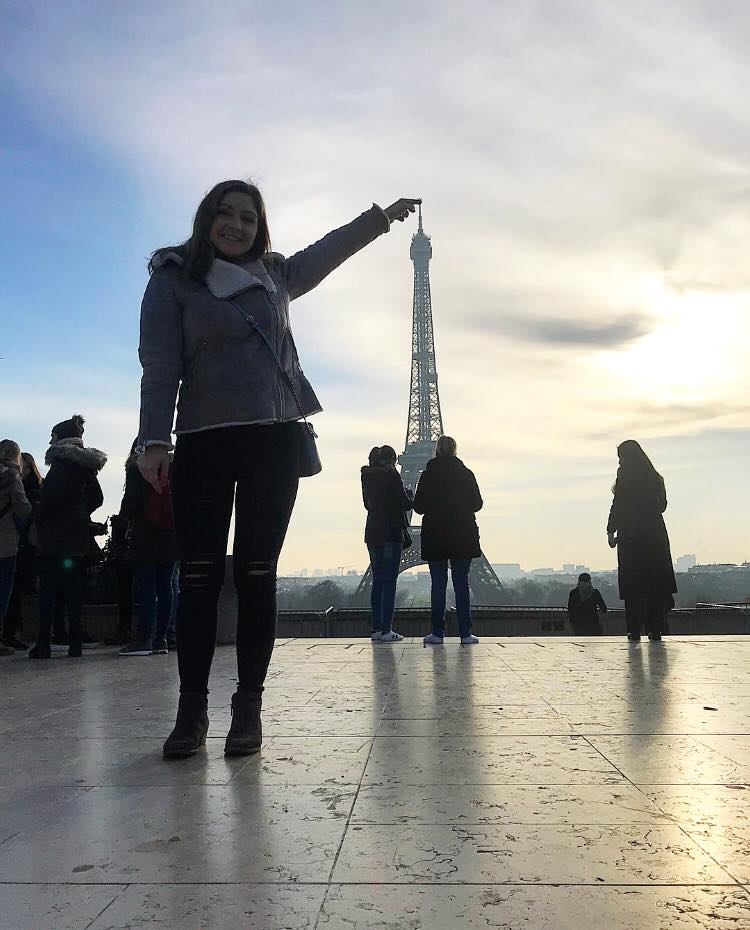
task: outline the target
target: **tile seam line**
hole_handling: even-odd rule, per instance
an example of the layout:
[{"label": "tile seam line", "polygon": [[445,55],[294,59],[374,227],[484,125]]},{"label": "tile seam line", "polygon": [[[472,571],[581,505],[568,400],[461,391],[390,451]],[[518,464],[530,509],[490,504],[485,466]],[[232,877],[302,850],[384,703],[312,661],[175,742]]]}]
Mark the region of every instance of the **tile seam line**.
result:
[{"label": "tile seam line", "polygon": [[731,866],[725,865],[718,861],[715,856],[704,847],[699,840],[689,834],[686,829],[684,824],[676,824],[684,834],[688,840],[696,846],[719,868],[733,879],[739,886],[743,883],[733,873]]},{"label": "tile seam line", "polygon": [[584,740],[589,746],[617,772],[619,773],[621,777],[638,790],[637,785],[625,775],[623,771],[609,759],[605,756],[603,752],[595,746],[587,736],[583,735],[580,738]]},{"label": "tile seam line", "polygon": [[263,886],[274,887],[306,887],[329,888],[333,886],[359,887],[363,886],[416,887],[501,887],[538,888],[562,887],[573,888],[735,888],[746,889],[750,883],[738,881],[724,882],[631,882],[575,882],[489,881],[439,882],[339,881],[327,882],[323,881],[290,880],[273,882],[253,881],[212,881],[130,882],[126,883],[114,881],[106,882],[0,881],[0,886],[47,887],[94,887],[115,886],[119,888],[116,898],[129,888],[145,888],[179,886],[210,887],[214,886],[231,887]]},{"label": "tile seam line", "polygon": [[[357,802],[362,786],[363,779],[374,748],[376,736],[372,736],[370,740],[370,745],[365,763],[362,770],[345,824],[341,839],[333,859],[328,876],[326,893],[324,894],[314,927],[317,927],[325,904],[332,879],[351,821],[351,817]],[[389,693],[398,674],[399,667],[405,656],[403,648],[394,667],[387,693]],[[387,701],[387,696],[380,715],[381,720],[384,712],[384,706]],[[380,724],[380,719],[376,731],[376,734]]]},{"label": "tile seam line", "polygon": [[99,919],[127,890],[130,886],[127,884],[120,888],[114,896],[96,916],[85,926],[84,930],[89,930]]}]

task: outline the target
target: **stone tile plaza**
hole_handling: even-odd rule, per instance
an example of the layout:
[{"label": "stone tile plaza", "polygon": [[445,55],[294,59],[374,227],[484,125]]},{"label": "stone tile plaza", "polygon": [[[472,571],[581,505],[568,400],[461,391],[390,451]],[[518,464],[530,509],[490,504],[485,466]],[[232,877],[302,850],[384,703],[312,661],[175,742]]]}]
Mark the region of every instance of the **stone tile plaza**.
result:
[{"label": "stone tile plaza", "polygon": [[175,717],[176,656],[122,661],[112,649],[89,650],[83,660],[54,659],[42,668],[20,656],[4,662],[0,823],[0,926],[9,930],[117,930],[123,928],[303,930],[444,930],[496,928],[650,930],[750,927],[750,644],[742,637],[669,637],[662,643],[627,644],[623,637],[486,638],[475,648],[423,648],[420,640],[375,646],[363,639],[279,639],[264,697],[265,743],[257,756],[227,760],[222,753],[236,668],[233,647],[219,647],[213,672],[208,747],[190,760],[163,762],[160,746]]}]

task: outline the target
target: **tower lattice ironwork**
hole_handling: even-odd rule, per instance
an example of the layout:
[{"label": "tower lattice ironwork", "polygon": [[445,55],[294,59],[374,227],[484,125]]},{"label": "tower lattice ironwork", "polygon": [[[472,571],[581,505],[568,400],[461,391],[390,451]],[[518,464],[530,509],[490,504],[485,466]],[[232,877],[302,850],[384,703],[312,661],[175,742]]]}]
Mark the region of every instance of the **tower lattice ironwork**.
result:
[{"label": "tower lattice ironwork", "polygon": [[[429,273],[429,263],[432,257],[431,239],[424,231],[420,206],[418,221],[418,230],[412,238],[410,256],[414,266],[414,278],[411,373],[409,407],[404,451],[399,458],[402,480],[407,488],[415,492],[420,477],[428,462],[434,455],[437,441],[444,432],[439,396]],[[480,605],[497,605],[503,587],[483,552],[480,557],[472,561],[470,584],[474,603]],[[421,547],[420,526],[409,526],[413,544],[403,552],[399,572],[424,564],[420,552]],[[357,589],[355,600],[363,605],[368,599],[372,581],[371,567],[368,568]],[[412,514],[408,514],[410,524]]]}]

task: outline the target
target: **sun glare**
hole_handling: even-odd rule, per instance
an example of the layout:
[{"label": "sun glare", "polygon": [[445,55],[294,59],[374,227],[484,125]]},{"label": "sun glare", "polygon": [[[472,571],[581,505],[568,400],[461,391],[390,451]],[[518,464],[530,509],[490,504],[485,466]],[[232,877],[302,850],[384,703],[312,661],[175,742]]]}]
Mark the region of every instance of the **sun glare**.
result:
[{"label": "sun glare", "polygon": [[654,318],[655,324],[651,332],[621,351],[605,353],[599,360],[609,371],[619,373],[632,391],[657,396],[660,401],[673,403],[698,401],[722,396],[742,375],[741,352],[746,339],[748,294],[713,291],[676,291],[664,285],[658,289],[652,287],[644,306]]}]

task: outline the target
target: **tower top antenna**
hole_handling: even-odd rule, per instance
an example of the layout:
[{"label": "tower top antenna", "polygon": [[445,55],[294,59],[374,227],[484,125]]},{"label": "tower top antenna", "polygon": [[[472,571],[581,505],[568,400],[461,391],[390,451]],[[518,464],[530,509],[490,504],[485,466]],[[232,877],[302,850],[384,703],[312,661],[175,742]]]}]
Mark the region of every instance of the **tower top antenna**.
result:
[{"label": "tower top antenna", "polygon": [[421,202],[418,206],[418,232],[423,234],[422,213]]}]

